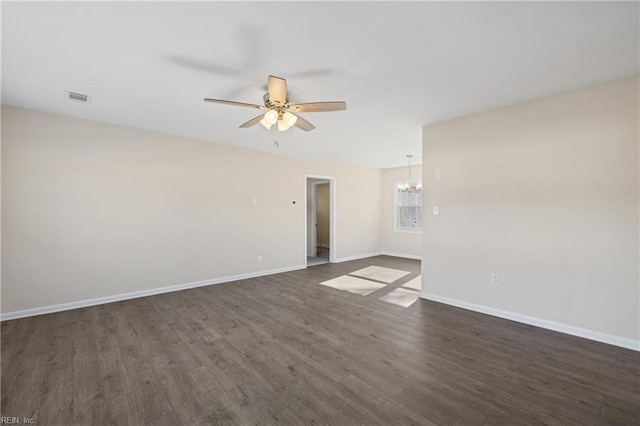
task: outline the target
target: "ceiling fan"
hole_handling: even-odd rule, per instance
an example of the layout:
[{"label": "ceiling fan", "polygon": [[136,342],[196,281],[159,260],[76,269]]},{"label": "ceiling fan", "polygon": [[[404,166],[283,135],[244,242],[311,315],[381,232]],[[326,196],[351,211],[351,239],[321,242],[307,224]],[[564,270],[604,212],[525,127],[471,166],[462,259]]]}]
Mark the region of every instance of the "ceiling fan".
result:
[{"label": "ceiling fan", "polygon": [[251,127],[259,123],[269,130],[276,123],[279,131],[285,131],[294,126],[308,132],[312,130],[316,127],[305,119],[296,114],[298,113],[338,111],[346,110],[346,102],[342,101],[304,103],[298,104],[289,104],[289,100],[287,90],[286,80],[275,76],[269,75],[268,80],[268,92],[263,97],[264,105],[260,105],[219,99],[204,98],[205,102],[217,103],[259,109],[266,112],[246,122],[238,127],[245,128]]}]

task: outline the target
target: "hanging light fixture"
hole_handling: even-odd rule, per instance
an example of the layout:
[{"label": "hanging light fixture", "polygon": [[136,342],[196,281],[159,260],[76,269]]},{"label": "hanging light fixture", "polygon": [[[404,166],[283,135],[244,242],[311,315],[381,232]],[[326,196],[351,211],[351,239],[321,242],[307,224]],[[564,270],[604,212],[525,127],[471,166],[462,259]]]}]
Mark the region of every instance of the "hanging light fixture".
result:
[{"label": "hanging light fixture", "polygon": [[421,182],[414,181],[412,177],[412,167],[411,160],[413,156],[412,154],[407,154],[409,171],[409,180],[398,184],[398,190],[405,192],[409,192],[413,193],[421,191],[422,187]]}]

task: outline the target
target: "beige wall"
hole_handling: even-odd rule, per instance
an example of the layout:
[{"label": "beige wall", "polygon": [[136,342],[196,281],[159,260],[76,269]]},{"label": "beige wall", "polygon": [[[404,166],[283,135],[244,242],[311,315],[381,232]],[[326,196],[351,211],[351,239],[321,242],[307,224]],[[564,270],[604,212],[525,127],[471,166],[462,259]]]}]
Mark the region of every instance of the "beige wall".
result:
[{"label": "beige wall", "polygon": [[[423,128],[424,182],[428,206],[440,205],[440,216],[426,215],[423,236],[423,297],[441,298],[542,320],[620,339],[631,343],[639,341],[639,275],[638,78],[632,78]],[[500,286],[493,286],[489,280],[490,273],[500,273]],[[444,180],[433,179],[434,168],[443,168]]]},{"label": "beige wall", "polygon": [[[336,255],[338,259],[378,252],[380,225],[380,170],[333,163],[297,159],[117,126],[7,107],[2,107],[2,313],[6,313],[187,283],[300,266],[304,265],[305,173],[335,176],[337,191],[337,228]],[[263,256],[263,263],[257,264],[257,256]]]},{"label": "beige wall", "polygon": [[329,183],[317,185],[316,189],[317,225],[318,223],[317,235],[320,240],[321,246],[329,248],[330,242],[330,198]]},{"label": "beige wall", "polygon": [[[394,214],[396,182],[400,180],[407,180],[409,176],[409,166],[404,167],[383,169],[381,175],[382,218],[381,239],[382,253],[403,256],[414,258],[421,258],[422,245],[422,237],[420,233],[395,232]],[[422,165],[416,165],[411,167],[411,173],[414,179],[420,177],[422,173]]]}]

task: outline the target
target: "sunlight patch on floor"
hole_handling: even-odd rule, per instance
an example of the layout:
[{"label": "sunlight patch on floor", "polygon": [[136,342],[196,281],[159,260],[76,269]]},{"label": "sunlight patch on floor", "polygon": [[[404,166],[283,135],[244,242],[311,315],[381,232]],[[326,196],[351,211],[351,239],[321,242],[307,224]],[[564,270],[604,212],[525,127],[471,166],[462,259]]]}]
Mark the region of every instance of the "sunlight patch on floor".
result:
[{"label": "sunlight patch on floor", "polygon": [[406,283],[402,285],[402,287],[407,288],[414,289],[420,291],[421,289],[421,275],[418,275],[418,276],[414,278]]},{"label": "sunlight patch on floor", "polygon": [[389,303],[404,307],[409,307],[418,299],[418,295],[415,291],[406,289],[398,288],[380,298],[379,300]]},{"label": "sunlight patch on floor", "polygon": [[397,280],[411,273],[410,272],[394,269],[376,266],[370,266],[351,273],[349,274],[356,276],[386,283],[392,283]]},{"label": "sunlight patch on floor", "polygon": [[381,288],[386,287],[386,285],[379,283],[354,277],[344,275],[321,283],[319,284],[348,292],[366,296]]}]

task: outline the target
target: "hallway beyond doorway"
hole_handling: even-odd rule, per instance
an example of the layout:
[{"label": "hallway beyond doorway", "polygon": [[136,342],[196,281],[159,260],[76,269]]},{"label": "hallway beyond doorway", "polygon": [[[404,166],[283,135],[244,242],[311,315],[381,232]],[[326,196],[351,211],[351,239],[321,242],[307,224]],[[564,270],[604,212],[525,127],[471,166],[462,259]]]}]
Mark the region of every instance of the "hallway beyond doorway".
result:
[{"label": "hallway beyond doorway", "polygon": [[313,266],[322,264],[329,263],[330,253],[330,249],[323,247],[317,247],[317,255],[314,257],[307,256],[307,266]]}]

